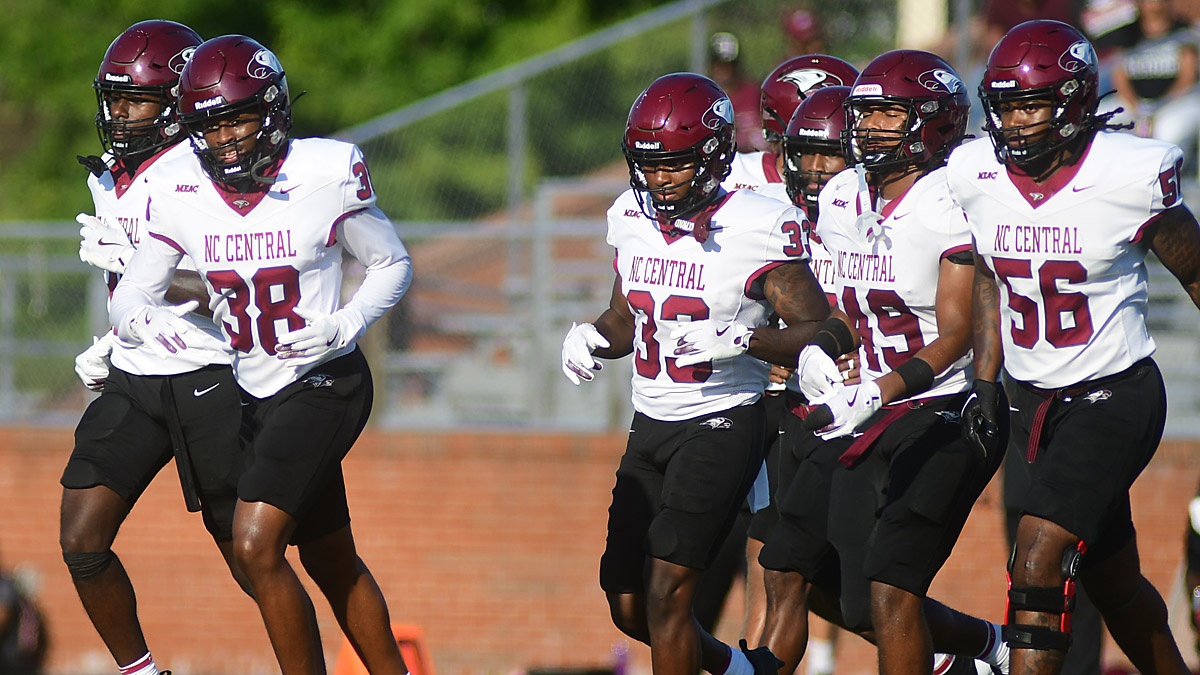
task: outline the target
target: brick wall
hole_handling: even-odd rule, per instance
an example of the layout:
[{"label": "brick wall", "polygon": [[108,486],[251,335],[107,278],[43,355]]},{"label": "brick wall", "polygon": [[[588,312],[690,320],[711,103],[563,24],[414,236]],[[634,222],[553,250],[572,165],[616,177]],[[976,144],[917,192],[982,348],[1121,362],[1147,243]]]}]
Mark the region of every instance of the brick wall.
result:
[{"label": "brick wall", "polygon": [[[596,577],[613,471],[624,444],[623,435],[484,433],[414,434],[368,433],[344,463],[359,550],[387,595],[394,619],[423,626],[435,666],[440,673],[508,673],[532,667],[605,666],[623,637],[611,626]],[[136,583],[144,628],[159,663],[181,674],[278,672],[256,609],[231,580],[198,517],[185,512],[173,468],[168,468],[131,514],[114,547]],[[52,632],[51,670],[56,673],[112,673],[112,661],[84,615],[61,560],[57,543],[58,475],[73,443],[69,430],[0,430],[0,566],[34,576]],[[1200,473],[1199,442],[1166,442],[1133,493],[1146,575],[1167,595],[1180,568],[1186,505]],[[981,499],[954,556],[936,582],[932,594],[961,609],[996,620],[1003,608],[1005,550],[1000,520],[998,484],[993,483]],[[859,639],[848,636],[839,643],[840,673],[871,672],[874,657]],[[331,666],[342,636],[322,600],[311,585]],[[636,644],[630,648],[631,667],[648,671],[648,650]],[[734,640],[741,620],[724,621],[717,634]],[[729,608],[740,607],[740,593],[732,594]]]}]

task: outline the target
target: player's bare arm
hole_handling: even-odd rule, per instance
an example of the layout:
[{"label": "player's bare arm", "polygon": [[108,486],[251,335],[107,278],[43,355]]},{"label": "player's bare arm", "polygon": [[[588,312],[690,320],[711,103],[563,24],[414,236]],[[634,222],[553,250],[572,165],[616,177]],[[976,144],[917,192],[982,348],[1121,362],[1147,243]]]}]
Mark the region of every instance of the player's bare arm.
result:
[{"label": "player's bare arm", "polygon": [[[939,336],[917,352],[913,358],[926,362],[935,375],[943,372],[957,360],[966,354],[971,346],[972,331],[971,314],[971,282],[974,271],[973,265],[955,263],[943,257],[940,263],[935,309]],[[907,386],[900,370],[893,371],[876,380],[885,403],[922,392],[912,390]]]},{"label": "player's bare arm", "polygon": [[206,285],[198,272],[190,270],[180,270],[176,269],[170,287],[166,290],[165,299],[171,305],[181,304],[192,299],[200,303],[194,313],[210,318],[214,315],[209,307],[210,299]]},{"label": "player's bare arm", "polygon": [[798,355],[818,331],[821,323],[829,316],[829,303],[807,263],[802,261],[797,261],[775,267],[766,274],[763,284],[764,295],[777,315],[786,323],[787,328],[780,329],[777,322],[754,329],[747,352],[756,358],[779,365],[795,367]]},{"label": "player's bare arm", "polygon": [[1150,247],[1162,262],[1180,282],[1195,304],[1200,308],[1200,229],[1194,216],[1186,206],[1181,205],[1163,212],[1149,227],[1151,228],[1147,235]]},{"label": "player's bare arm", "polygon": [[980,256],[976,255],[974,261],[974,276],[972,284],[971,313],[974,375],[976,379],[996,382],[1003,362],[1002,345],[1000,330],[999,297],[994,274]]},{"label": "player's bare arm", "polygon": [[612,359],[620,358],[632,352],[635,326],[635,320],[621,287],[621,278],[617,276],[614,282],[609,308],[603,312],[594,323],[595,327],[608,341],[610,346],[606,348],[597,348],[593,353],[597,357]]}]

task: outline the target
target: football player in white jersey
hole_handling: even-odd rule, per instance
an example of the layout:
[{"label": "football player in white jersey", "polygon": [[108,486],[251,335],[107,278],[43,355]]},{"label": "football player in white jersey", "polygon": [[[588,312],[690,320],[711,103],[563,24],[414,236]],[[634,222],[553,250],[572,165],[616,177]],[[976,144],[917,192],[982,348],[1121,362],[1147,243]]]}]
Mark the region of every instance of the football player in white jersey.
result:
[{"label": "football player in white jersey", "polygon": [[[785,450],[780,459],[779,524],[768,535],[761,559],[766,569],[770,611],[763,642],[786,664],[782,670],[789,673],[803,657],[810,659],[807,604],[836,624],[848,626],[870,641],[876,640],[869,621],[846,625],[837,606],[842,586],[839,567],[852,563],[842,560],[830,542],[829,521],[832,482],[842,456],[854,441],[848,436],[824,441],[802,426],[812,408],[797,386],[790,394],[792,411],[783,434]],[[790,200],[805,209],[812,221],[818,220],[820,190],[845,168],[851,158],[845,141],[847,118],[844,103],[852,90],[848,87],[830,87],[812,93],[795,112],[784,133],[784,176]],[[987,633],[983,623],[963,616],[928,597],[923,602],[925,614],[941,619],[932,638],[939,649],[959,651],[962,657],[940,652],[934,656],[935,673],[974,672],[972,657],[984,650]],[[838,293],[835,262],[816,233],[809,234],[810,265],[836,310]],[[947,639],[943,630],[950,630],[955,622],[973,627],[977,642]],[[857,382],[857,368],[851,367],[846,371],[848,385]]]},{"label": "football player in white jersey", "polygon": [[[198,339],[190,351],[163,358],[147,347],[119,342],[110,332],[77,358],[76,369],[87,386],[102,393],[89,406],[76,428],[74,449],[63,472],[60,539],[64,560],[87,614],[124,675],[153,675],[158,671],[140,626],[132,582],[111,547],[123,521],[153,478],[175,456],[188,510],[202,510],[204,523],[233,570],[232,522],[242,458],[238,440],[240,405],[229,357],[210,318],[187,315],[197,331],[212,334],[207,340]],[[92,172],[87,181],[95,204],[95,216],[81,214],[81,259],[104,271],[111,290],[136,249],[145,245],[145,222],[149,187],[171,156],[190,153],[174,120],[169,90],[176,84],[185,59],[203,41],[192,29],[171,21],[152,20],[136,23],[111,42],[94,81],[98,103],[96,124],[106,151],[103,157],[79,158]],[[207,291],[195,271],[179,271],[168,290],[173,301],[207,300]]]},{"label": "football player in white jersey", "polygon": [[[822,54],[810,54],[787,59],[773,70],[761,83],[759,108],[766,151],[735,153],[729,174],[721,184],[728,192],[745,188],[789,204],[782,175],[783,163],[781,148],[782,135],[793,113],[806,97],[824,88],[851,84],[857,75],[857,70],[850,64],[838,58]],[[739,519],[735,534],[746,536],[746,637],[751,644],[757,642],[765,622],[766,602],[762,567],[757,563],[764,535],[773,528],[778,514],[774,502],[769,500],[751,514],[744,513]],[[764,475],[771,495],[777,483],[774,469],[778,464],[779,429],[785,417],[785,383],[792,373],[789,369],[777,366],[772,368],[766,395],[769,440]],[[702,593],[714,587],[706,582]],[[720,588],[722,603],[727,588]]]},{"label": "football player in white jersey", "polygon": [[[807,656],[808,672],[813,672],[814,658],[828,663],[821,672],[831,672],[836,629],[824,637],[826,654],[820,653],[818,639],[809,640],[808,593],[822,596],[812,598],[814,609],[837,622],[837,557],[830,554],[824,518],[810,517],[815,512],[827,515],[830,477],[845,443],[823,442],[801,425],[810,408],[800,391],[796,377],[787,379],[786,413],[781,422],[779,452],[773,471],[776,475],[771,497],[773,510],[778,514],[768,529],[757,527],[762,519],[757,513],[749,537],[759,540],[769,607],[761,640],[784,664],[782,672],[793,672],[802,656]],[[843,104],[851,89],[847,86],[833,86],[812,91],[794,111],[782,136],[783,180],[789,200],[806,213],[809,230],[818,217],[817,195],[822,187],[848,164],[842,136],[847,124]],[[833,308],[837,308],[834,262],[815,233],[809,232],[809,265]],[[800,571],[787,559],[805,530],[797,534],[793,530],[801,519],[817,527],[811,536],[822,543],[812,546],[817,563]]]},{"label": "football player in white jersey", "polygon": [[[563,344],[563,373],[576,384],[593,379],[599,358],[617,358],[633,353],[633,420],[628,446],[617,473],[600,576],[615,624],[626,634],[650,645],[654,672],[691,675],[701,668],[716,674],[776,673],[777,662],[767,649],[737,651],[698,628],[691,609],[696,583],[723,541],[762,464],[765,444],[762,396],[770,362],[790,363],[830,309],[807,265],[802,213],[793,207],[744,189],[730,193],[719,187],[734,153],[732,105],[724,92],[708,78],[687,72],[657,78],[636,100],[630,111],[623,143],[633,187],[618,198],[608,212],[608,241],[616,250],[616,275],[610,307],[594,322],[572,326]],[[766,327],[773,310],[789,323],[786,331]]]},{"label": "football player in white jersey", "polygon": [[[1170,631],[1162,597],[1141,573],[1128,489],[1153,456],[1164,428],[1166,402],[1162,378],[1151,357],[1155,346],[1146,328],[1147,280],[1144,258],[1152,249],[1200,306],[1200,231],[1180,192],[1182,154],[1176,146],[1109,130],[1109,115],[1097,115],[1097,59],[1087,39],[1072,26],[1052,21],[1032,21],[1015,26],[992,50],[979,91],[990,137],[965,145],[951,156],[948,179],[953,194],[969,218],[975,253],[974,304],[975,385],[963,411],[964,434],[982,452],[998,452],[1011,421],[1011,452],[1022,452],[1031,480],[1023,499],[1010,573],[1006,638],[1013,650],[1013,669],[1023,673],[1058,673],[1070,642],[1071,598],[1076,581],[1083,582],[1116,641],[1140,672],[1187,673]],[[1003,365],[1004,389],[997,382]]]},{"label": "football player in white jersey", "polygon": [[[166,354],[190,350],[195,331],[161,303],[168,280],[184,255],[191,256],[208,287],[215,318],[233,352],[234,373],[243,392],[243,424],[249,437],[248,465],[240,480],[233,526],[235,558],[251,587],[283,673],[324,673],[325,665],[312,602],[284,555],[291,542],[299,546],[301,563],[326,596],[339,623],[371,673],[405,673],[380,589],[355,550],[340,463],[365,425],[372,403],[371,374],[355,340],[404,295],[411,278],[410,258],[386,216],[379,210],[363,157],[356,146],[324,138],[290,140],[291,108],[285,73],[274,54],[250,38],[230,34],[202,43],[185,66],[178,86],[177,115],[195,150],[163,166],[163,180],[152,185],[147,240],[135,255],[111,302],[111,317],[121,339],[146,344]],[[343,250],[366,266],[364,281],[349,302],[339,307]]]},{"label": "football player in white jersey", "polygon": [[824,54],[812,54],[790,58],[777,66],[764,80],[761,86],[760,109],[767,151],[736,153],[729,174],[723,181],[723,187],[727,190],[747,189],[766,193],[775,198],[786,201],[783,188],[781,142],[785,128],[797,107],[812,92],[826,87],[851,85],[858,74],[858,70],[842,59]]},{"label": "football player in white jersey", "polygon": [[[970,105],[960,78],[944,60],[925,51],[897,50],[878,56],[861,73],[847,98],[849,150],[856,166],[835,176],[820,193],[816,234],[835,261],[838,309],[798,361],[802,388],[816,408],[804,422],[825,440],[853,436],[833,475],[829,507],[828,535],[841,561],[841,608],[846,627],[860,631],[873,626],[881,673],[931,673],[934,651],[970,655],[1003,667],[1005,656],[998,627],[945,608],[927,598],[930,583],[950,554],[974,502],[998,467],[1000,455],[977,457],[961,439],[955,419],[969,388],[970,304],[969,281],[973,272],[967,223],[946,189],[944,160],[964,134]],[[861,384],[842,386],[832,359],[853,349],[860,337]]]}]

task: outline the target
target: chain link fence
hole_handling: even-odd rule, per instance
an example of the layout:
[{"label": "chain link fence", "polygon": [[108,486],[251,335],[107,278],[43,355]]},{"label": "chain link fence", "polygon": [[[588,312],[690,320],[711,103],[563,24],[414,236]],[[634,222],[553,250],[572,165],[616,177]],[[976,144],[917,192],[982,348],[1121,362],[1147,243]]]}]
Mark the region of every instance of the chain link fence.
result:
[{"label": "chain link fence", "polygon": [[[615,361],[591,384],[575,388],[559,373],[559,344],[571,322],[591,320],[606,307],[613,283],[612,252],[604,242],[606,209],[628,183],[619,143],[629,105],[651,80],[668,72],[705,69],[710,34],[729,30],[740,39],[741,66],[754,84],[788,54],[781,18],[798,3],[781,0],[686,0],[646,13],[571,44],[338,134],[359,144],[367,155],[381,207],[390,215],[415,260],[413,290],[363,339],[378,382],[374,423],[393,428],[449,428],[482,427],[605,429],[619,427],[629,419],[629,365]],[[77,261],[77,227],[72,223],[0,223],[0,421],[74,425],[89,396],[73,374],[72,358],[106,328],[105,291],[99,275]],[[1200,316],[1168,273],[1153,265],[1151,317],[1171,395],[1170,434],[1200,435],[1200,357],[1194,336]],[[814,8],[830,39],[827,51],[860,65],[891,45],[896,19],[895,2],[852,1]],[[347,293],[354,289],[362,270],[348,265]]]}]

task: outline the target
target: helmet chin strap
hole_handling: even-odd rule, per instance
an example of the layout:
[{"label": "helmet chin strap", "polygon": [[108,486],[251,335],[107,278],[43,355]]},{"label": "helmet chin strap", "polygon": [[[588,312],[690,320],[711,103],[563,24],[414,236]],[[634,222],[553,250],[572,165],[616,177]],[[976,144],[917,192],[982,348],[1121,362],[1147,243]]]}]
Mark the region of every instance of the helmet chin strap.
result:
[{"label": "helmet chin strap", "polygon": [[267,175],[263,173],[273,164],[275,159],[271,154],[260,159],[252,164],[249,172],[252,179],[257,183],[264,185],[273,185],[277,179],[277,175]]}]

